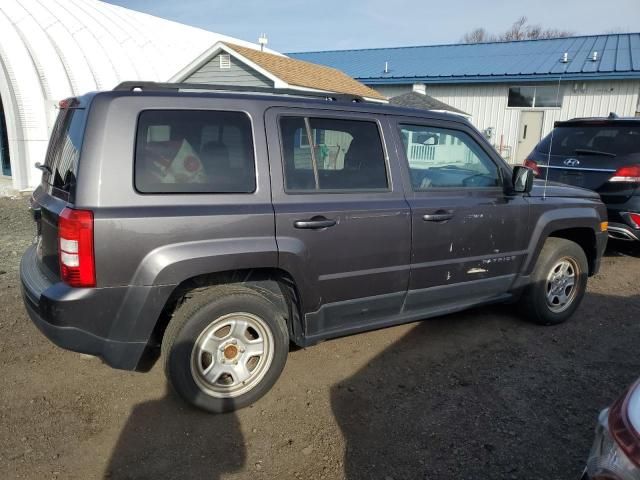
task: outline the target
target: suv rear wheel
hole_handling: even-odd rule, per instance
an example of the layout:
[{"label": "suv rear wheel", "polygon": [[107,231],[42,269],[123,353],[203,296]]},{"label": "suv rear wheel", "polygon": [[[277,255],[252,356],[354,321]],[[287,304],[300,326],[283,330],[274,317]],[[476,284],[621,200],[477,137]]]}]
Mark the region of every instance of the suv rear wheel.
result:
[{"label": "suv rear wheel", "polygon": [[241,285],[221,285],[194,291],[189,294],[187,299],[176,311],[165,332],[162,345],[165,372],[169,381],[178,394],[197,407],[216,413],[234,410],[249,405],[265,394],[277,380],[286,362],[289,342],[287,326],[279,308],[266,296],[254,289]]},{"label": "suv rear wheel", "polygon": [[532,282],[527,288],[521,300],[521,305],[526,316],[533,322],[544,325],[555,325],[565,321],[577,310],[586,290],[588,271],[588,264],[586,256],[582,248],[574,242],[561,238],[548,238],[545,243],[537,261],[531,278]]}]

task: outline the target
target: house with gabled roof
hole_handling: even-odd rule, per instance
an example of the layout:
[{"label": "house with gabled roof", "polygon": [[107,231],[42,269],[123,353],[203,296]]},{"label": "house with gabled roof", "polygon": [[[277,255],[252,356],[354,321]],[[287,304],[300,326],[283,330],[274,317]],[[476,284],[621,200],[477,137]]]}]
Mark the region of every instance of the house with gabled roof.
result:
[{"label": "house with gabled roof", "polygon": [[337,69],[292,58],[273,52],[265,52],[229,42],[218,42],[169,79],[169,82],[203,83],[240,86],[284,88],[293,90],[337,93],[358,96],[370,101],[386,102],[386,97],[374,89],[368,87]]}]

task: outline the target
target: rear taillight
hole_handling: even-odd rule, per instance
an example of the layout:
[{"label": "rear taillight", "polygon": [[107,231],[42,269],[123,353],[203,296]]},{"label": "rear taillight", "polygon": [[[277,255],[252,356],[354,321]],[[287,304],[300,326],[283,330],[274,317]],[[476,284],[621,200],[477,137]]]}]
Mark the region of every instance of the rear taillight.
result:
[{"label": "rear taillight", "polygon": [[96,286],[93,235],[93,212],[88,210],[80,210],[65,208],[59,216],[58,229],[58,248],[61,278],[64,282],[73,287],[92,287]]},{"label": "rear taillight", "polygon": [[640,382],[636,382],[626,393],[614,403],[609,412],[608,422],[610,434],[625,454],[636,466],[640,466],[640,434],[638,433],[640,429]]},{"label": "rear taillight", "polygon": [[540,176],[540,170],[538,164],[534,161],[530,159],[526,159],[523,164],[524,166],[529,168],[533,171],[535,176]]},{"label": "rear taillight", "polygon": [[624,218],[626,216],[629,221],[634,228],[640,228],[640,214],[628,212],[629,213],[621,214]]},{"label": "rear taillight", "polygon": [[640,165],[630,165],[619,168],[609,180],[609,182],[621,182],[640,183]]},{"label": "rear taillight", "polygon": [[60,109],[72,108],[77,106],[80,104],[79,103],[78,99],[74,97],[70,97],[59,101],[58,105]]}]

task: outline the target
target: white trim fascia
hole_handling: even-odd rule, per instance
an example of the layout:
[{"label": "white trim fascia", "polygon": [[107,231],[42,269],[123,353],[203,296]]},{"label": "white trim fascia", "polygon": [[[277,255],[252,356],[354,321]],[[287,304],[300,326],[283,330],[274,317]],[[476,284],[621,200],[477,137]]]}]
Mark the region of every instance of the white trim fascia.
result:
[{"label": "white trim fascia", "polygon": [[473,118],[472,117],[472,115],[462,113],[449,110],[439,109],[429,109],[429,111],[431,111],[441,113],[446,113],[460,116],[469,119]]}]

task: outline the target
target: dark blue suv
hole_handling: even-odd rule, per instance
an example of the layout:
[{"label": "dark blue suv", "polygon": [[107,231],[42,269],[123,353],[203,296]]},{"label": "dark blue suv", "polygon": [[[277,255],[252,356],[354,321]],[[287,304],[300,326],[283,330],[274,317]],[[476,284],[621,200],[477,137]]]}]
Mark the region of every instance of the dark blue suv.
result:
[{"label": "dark blue suv", "polygon": [[609,237],[617,239],[631,241],[640,241],[640,118],[621,118],[612,114],[605,118],[577,118],[566,121],[556,122],[554,130],[541,141],[525,161],[525,165],[533,169],[538,177],[553,181],[594,190],[599,193],[608,210],[609,224]]}]

